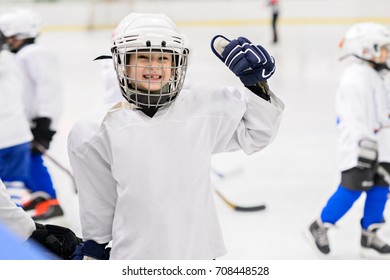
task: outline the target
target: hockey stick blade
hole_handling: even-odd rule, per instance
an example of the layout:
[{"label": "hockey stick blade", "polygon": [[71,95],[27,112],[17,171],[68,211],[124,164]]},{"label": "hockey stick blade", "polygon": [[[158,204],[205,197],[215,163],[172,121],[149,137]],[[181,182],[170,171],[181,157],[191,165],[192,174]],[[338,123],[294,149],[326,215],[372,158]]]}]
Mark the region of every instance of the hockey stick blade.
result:
[{"label": "hockey stick blade", "polygon": [[216,193],[228,206],[237,211],[244,212],[251,212],[264,210],[266,209],[266,205],[263,204],[259,205],[251,206],[240,206],[233,203],[227,199],[226,198],[222,193],[215,189],[214,189]]},{"label": "hockey stick blade", "polygon": [[34,147],[40,152],[48,159],[64,172],[67,174],[72,181],[72,183],[73,189],[76,194],[78,193],[76,182],[72,172],[65,167],[58,161],[50,155],[47,153],[47,149],[40,144],[34,141],[33,144]]}]

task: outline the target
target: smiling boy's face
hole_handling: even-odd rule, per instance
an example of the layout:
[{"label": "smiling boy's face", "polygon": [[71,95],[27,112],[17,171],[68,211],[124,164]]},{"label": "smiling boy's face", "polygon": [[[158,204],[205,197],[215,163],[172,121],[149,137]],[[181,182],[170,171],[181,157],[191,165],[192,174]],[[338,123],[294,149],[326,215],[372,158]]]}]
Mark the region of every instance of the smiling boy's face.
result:
[{"label": "smiling boy's face", "polygon": [[160,91],[169,81],[172,75],[173,71],[173,57],[171,53],[157,52],[151,52],[147,51],[145,52],[139,52],[130,54],[129,62],[126,67],[126,74],[130,79],[133,87],[138,90],[152,92],[156,91]]}]

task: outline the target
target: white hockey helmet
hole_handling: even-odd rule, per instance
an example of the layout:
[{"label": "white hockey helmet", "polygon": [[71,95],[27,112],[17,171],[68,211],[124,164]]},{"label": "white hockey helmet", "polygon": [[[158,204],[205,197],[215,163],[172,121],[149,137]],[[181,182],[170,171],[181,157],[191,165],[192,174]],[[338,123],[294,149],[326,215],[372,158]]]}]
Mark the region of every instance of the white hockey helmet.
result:
[{"label": "white hockey helmet", "polygon": [[36,38],[39,34],[41,27],[42,20],[40,16],[36,13],[30,10],[24,9],[16,9],[0,16],[0,28],[3,33],[5,37],[14,37],[18,39]]},{"label": "white hockey helmet", "polygon": [[[137,13],[131,13],[121,20],[116,29],[113,36],[113,44],[111,50],[115,68],[122,93],[125,99],[131,103],[143,108],[161,108],[173,102],[182,89],[187,69],[189,49],[185,41],[184,37],[170,18],[163,14]],[[137,84],[147,82],[150,86],[153,82],[145,80],[138,80],[130,79],[126,69],[130,67],[137,69],[142,68],[138,65],[138,59],[134,64],[130,65],[129,56],[134,53],[140,55],[152,56],[150,54],[160,54],[171,53],[173,62],[170,67],[171,71],[169,82],[165,84],[161,82],[161,86],[160,90],[154,91],[138,88]],[[151,69],[151,64],[147,67]]]},{"label": "white hockey helmet", "polygon": [[383,46],[390,46],[390,30],[384,26],[380,24],[371,22],[366,22],[360,23],[354,25],[349,29],[340,43],[340,46],[343,51],[345,56],[352,55],[362,58],[366,60],[370,60],[374,57],[376,58],[380,56],[380,51]]}]

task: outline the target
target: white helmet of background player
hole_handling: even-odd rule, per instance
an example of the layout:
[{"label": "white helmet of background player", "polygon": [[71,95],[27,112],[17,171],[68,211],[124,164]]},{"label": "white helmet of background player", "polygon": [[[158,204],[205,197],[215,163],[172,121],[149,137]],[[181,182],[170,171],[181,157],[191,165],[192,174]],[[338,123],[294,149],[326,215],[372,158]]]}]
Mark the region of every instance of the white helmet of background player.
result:
[{"label": "white helmet of background player", "polygon": [[[387,47],[390,53],[390,30],[384,26],[380,24],[368,22],[364,23],[359,23],[354,25],[349,29],[340,43],[340,47],[341,47],[345,55],[344,57],[351,55],[367,61],[371,61],[375,58],[379,58],[381,54],[381,47]],[[389,60],[386,64],[381,66],[385,66],[390,67]]]},{"label": "white helmet of background player", "polygon": [[[163,14],[131,13],[123,19],[118,25],[114,33],[113,40],[113,45],[111,50],[117,76],[123,96],[131,103],[143,108],[160,108],[172,103],[179,93],[183,86],[187,67],[189,50],[186,44],[184,37],[170,18]],[[168,53],[173,54],[172,59],[172,65],[169,66],[170,70],[170,76],[169,81],[157,81],[161,84],[161,89],[153,91],[136,86],[142,83],[151,85],[156,82],[145,76],[140,81],[133,77],[129,78],[129,68],[140,69],[141,66],[137,59],[130,65],[129,58],[131,54],[143,55],[150,58],[152,54],[165,54]],[[147,67],[143,66],[143,68],[151,72],[154,66],[150,63]],[[163,69],[167,70],[167,66]]]},{"label": "white helmet of background player", "polygon": [[17,39],[22,39],[35,38],[39,35],[41,27],[42,20],[40,16],[34,12],[26,9],[16,9],[0,16],[0,28],[6,38],[10,37],[14,37]]}]

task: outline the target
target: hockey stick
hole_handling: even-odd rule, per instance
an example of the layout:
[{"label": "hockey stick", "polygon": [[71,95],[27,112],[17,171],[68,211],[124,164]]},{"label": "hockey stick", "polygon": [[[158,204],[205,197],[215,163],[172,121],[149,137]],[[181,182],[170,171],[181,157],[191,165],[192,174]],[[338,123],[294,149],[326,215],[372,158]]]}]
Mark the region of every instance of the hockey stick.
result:
[{"label": "hockey stick", "polygon": [[76,184],[75,179],[71,171],[65,167],[58,161],[49,154],[48,155],[47,149],[40,144],[34,141],[33,144],[34,147],[40,152],[48,159],[63,171],[71,178],[72,182],[73,189],[76,194],[78,193]]},{"label": "hockey stick", "polygon": [[380,165],[379,164],[377,171],[378,174],[381,175],[385,182],[390,185],[390,175],[385,168]]},{"label": "hockey stick", "polygon": [[219,197],[229,206],[233,209],[237,211],[247,212],[251,212],[264,210],[266,209],[266,205],[264,204],[253,206],[239,206],[226,199],[224,195],[216,189],[214,189],[214,190]]}]

